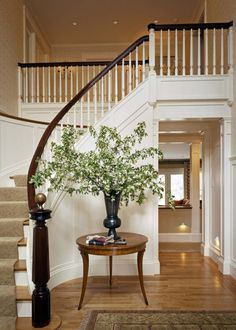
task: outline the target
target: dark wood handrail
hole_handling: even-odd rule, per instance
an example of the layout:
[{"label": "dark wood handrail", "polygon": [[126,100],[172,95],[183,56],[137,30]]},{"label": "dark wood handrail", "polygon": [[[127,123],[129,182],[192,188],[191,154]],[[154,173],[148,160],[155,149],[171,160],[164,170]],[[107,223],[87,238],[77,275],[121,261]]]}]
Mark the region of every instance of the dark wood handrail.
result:
[{"label": "dark wood handrail", "polygon": [[48,126],[42,136],[37,147],[30,164],[28,174],[28,181],[27,185],[28,191],[28,201],[29,209],[33,209],[36,205],[35,200],[35,190],[33,185],[29,183],[29,180],[32,175],[34,175],[37,169],[37,161],[41,156],[43,152],[45,146],[52,132],[57,125],[64,116],[87,92],[90,89],[105,75],[118,63],[124,58],[140,44],[149,40],[149,36],[146,35],[136,40],[134,43],[133,43],[125,50],[111,62],[99,73],[89,82],[83,87],[79,93],[72,98],[60,112],[59,112]]},{"label": "dark wood handrail", "polygon": [[164,31],[171,30],[183,30],[183,29],[187,30],[210,29],[222,29],[220,28],[226,29],[231,28],[229,27],[233,26],[233,21],[229,21],[231,22],[215,23],[201,23],[181,24],[170,24],[166,25],[166,24],[161,25],[153,23],[149,24],[148,26],[148,30],[153,29],[156,31],[160,31],[160,30]]},{"label": "dark wood handrail", "polygon": [[[106,66],[110,64],[112,62],[110,61],[94,62],[88,61],[86,62],[47,62],[27,63],[18,63],[18,66],[22,68],[26,68],[45,67],[70,67],[79,66],[77,67],[84,66]],[[131,63],[131,65],[135,65],[136,63],[136,61],[132,60]],[[118,65],[122,65],[122,61],[117,62],[119,63],[115,63]],[[127,65],[129,64],[129,61],[125,61],[124,64]],[[143,62],[139,60],[138,63],[138,64],[142,64]],[[145,63],[148,63],[148,60],[145,60]]]},{"label": "dark wood handrail", "polygon": [[19,121],[26,122],[34,124],[50,125],[49,124],[49,122],[46,122],[35,120],[19,117],[8,114],[0,111],[0,116],[12,119]]}]

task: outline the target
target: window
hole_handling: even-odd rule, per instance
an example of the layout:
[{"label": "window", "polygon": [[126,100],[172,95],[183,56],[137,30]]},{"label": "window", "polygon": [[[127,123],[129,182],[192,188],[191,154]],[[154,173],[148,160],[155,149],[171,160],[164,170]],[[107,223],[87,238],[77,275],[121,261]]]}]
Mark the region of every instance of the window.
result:
[{"label": "window", "polygon": [[172,195],[174,195],[174,199],[176,200],[180,200],[184,198],[184,174],[170,174],[170,190]]},{"label": "window", "polygon": [[162,181],[164,184],[164,191],[163,198],[159,200],[159,205],[168,205],[167,192],[171,192],[172,196],[173,194],[175,200],[180,200],[184,198],[185,197],[184,180],[184,168],[160,168],[159,171],[159,176]]}]

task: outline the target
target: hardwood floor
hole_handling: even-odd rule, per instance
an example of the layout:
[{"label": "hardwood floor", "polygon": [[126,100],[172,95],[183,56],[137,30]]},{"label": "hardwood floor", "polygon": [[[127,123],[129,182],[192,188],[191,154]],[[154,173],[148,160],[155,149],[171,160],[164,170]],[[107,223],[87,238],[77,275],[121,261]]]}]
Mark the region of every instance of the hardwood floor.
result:
[{"label": "hardwood floor", "polygon": [[199,253],[195,252],[191,253],[170,253],[164,252],[160,254],[161,268],[161,275],[151,276],[145,276],[145,287],[150,306],[145,305],[137,277],[131,276],[118,277],[114,276],[113,289],[109,288],[108,277],[97,277],[89,278],[84,300],[82,310],[77,310],[80,295],[81,283],[81,279],[67,282],[53,289],[51,293],[53,313],[59,315],[62,320],[62,324],[61,329],[72,330],[77,329],[84,315],[88,310],[95,309],[129,309],[172,310],[232,310],[236,311],[236,281],[229,276],[224,276],[219,273],[216,266],[208,257],[204,257]]}]

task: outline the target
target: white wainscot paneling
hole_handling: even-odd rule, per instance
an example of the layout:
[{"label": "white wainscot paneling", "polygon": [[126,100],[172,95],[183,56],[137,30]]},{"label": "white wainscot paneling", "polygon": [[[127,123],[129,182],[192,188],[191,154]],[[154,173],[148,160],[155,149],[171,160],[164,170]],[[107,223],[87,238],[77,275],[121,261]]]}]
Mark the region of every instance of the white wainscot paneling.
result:
[{"label": "white wainscot paneling", "polygon": [[186,77],[157,77],[157,101],[164,100],[203,100],[225,100],[229,99],[229,83],[230,77],[227,75],[220,75],[218,76],[204,76],[196,77],[198,76]]},{"label": "white wainscot paneling", "polygon": [[1,116],[0,119],[0,185],[9,185],[9,176],[16,174],[26,174],[28,170],[28,166],[31,159],[36,146],[45,128],[45,125],[43,125],[5,117]]}]

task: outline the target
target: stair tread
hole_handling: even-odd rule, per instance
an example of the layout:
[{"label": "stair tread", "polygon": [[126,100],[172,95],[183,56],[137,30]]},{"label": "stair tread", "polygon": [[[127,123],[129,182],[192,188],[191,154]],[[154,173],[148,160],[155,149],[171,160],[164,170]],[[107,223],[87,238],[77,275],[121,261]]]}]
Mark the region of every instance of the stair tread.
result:
[{"label": "stair tread", "polygon": [[17,260],[15,263],[14,267],[14,271],[26,271],[27,269],[26,265],[26,261],[24,260]]},{"label": "stair tread", "polygon": [[4,204],[8,205],[15,204],[26,205],[24,204],[28,205],[28,202],[26,201],[0,201],[0,205],[4,205]]},{"label": "stair tread", "polygon": [[0,216],[0,221],[23,221],[27,223],[27,221],[29,221],[26,217],[16,218],[1,218]]},{"label": "stair tread", "polygon": [[22,246],[26,246],[27,244],[27,238],[24,237],[22,238],[18,241],[18,247]]},{"label": "stair tread", "polygon": [[27,286],[16,286],[16,301],[30,301],[32,300],[31,295],[29,291]]}]

